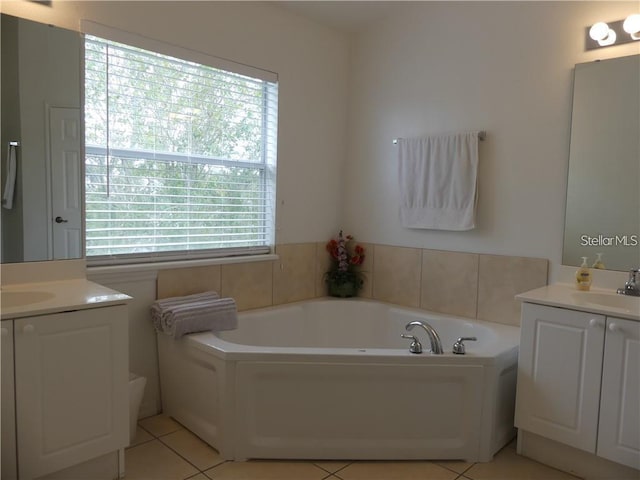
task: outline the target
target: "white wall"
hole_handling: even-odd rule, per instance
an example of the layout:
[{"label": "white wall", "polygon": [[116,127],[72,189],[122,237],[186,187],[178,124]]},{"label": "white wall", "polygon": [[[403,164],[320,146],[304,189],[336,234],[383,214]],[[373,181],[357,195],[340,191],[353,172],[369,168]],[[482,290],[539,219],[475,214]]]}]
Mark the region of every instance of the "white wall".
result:
[{"label": "white wall", "polygon": [[[169,43],[279,73],[279,111],[277,221],[276,243],[309,243],[331,236],[339,224],[342,186],[335,176],[345,162],[348,82],[348,37],[306,20],[280,7],[266,3],[236,2],[70,2],[54,1],[48,6],[29,1],[2,2],[2,12],[77,31],[82,18]],[[159,391],[155,334],[150,324],[149,307],[156,297],[155,271],[127,275],[90,273],[88,278],[135,297],[129,309],[130,370],[148,377],[148,382],[141,410],[142,416],[154,414],[159,410]]]},{"label": "white wall", "polygon": [[[638,53],[639,44],[613,47],[595,52],[584,52],[584,28],[599,20],[615,21],[639,10],[639,2],[412,2],[398,5],[397,14],[372,26],[354,41],[352,52],[349,124],[350,134],[345,205],[347,209],[345,225],[363,241],[404,246],[548,258],[554,265],[561,262],[571,114],[572,70],[575,63]],[[392,138],[471,130],[487,130],[487,140],[480,143],[478,228],[468,232],[445,232],[402,229],[399,223],[397,209],[396,154]]]},{"label": "white wall", "polygon": [[326,238],[333,234],[340,220],[341,184],[335,180],[337,172],[344,163],[346,148],[348,49],[347,36],[309,21],[285,9],[266,2],[129,2],[51,2],[51,6],[40,5],[36,1],[2,2],[2,12],[78,31],[80,19],[85,19],[212,55],[279,73],[279,112],[277,222],[276,243],[308,242]]},{"label": "white wall", "polygon": [[[196,50],[280,73],[280,103],[278,189],[278,243],[325,241],[341,225],[361,241],[424,248],[545,257],[558,264],[561,256],[569,140],[572,70],[575,63],[633,53],[634,46],[622,46],[585,54],[583,47],[584,28],[597,20],[618,20],[637,8],[639,3],[543,2],[398,3],[392,10],[395,14],[354,38],[350,54],[346,37],[268,3],[180,2],[54,2],[50,6],[24,1],[2,3],[2,12],[77,30],[80,19],[86,19]],[[479,229],[461,233],[403,230],[397,221],[395,153],[391,140],[396,137],[473,129],[486,129],[489,138],[481,144]],[[148,306],[155,297],[155,277],[151,274],[140,278],[96,275],[92,278],[136,297],[130,315],[130,369],[151,378],[144,409],[153,414],[158,391],[155,340],[149,323]]]}]

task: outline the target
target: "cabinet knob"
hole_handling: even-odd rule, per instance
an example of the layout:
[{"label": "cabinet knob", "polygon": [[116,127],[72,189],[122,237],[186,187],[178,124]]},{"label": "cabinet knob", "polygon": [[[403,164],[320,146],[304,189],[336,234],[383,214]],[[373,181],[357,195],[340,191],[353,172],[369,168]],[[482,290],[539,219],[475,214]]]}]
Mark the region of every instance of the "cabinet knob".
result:
[{"label": "cabinet knob", "polygon": [[589,325],[591,327],[603,327],[602,321],[596,318],[592,318],[591,320],[590,318]]},{"label": "cabinet knob", "polygon": [[614,322],[611,322],[608,327],[609,331],[613,332],[617,332],[621,330],[620,326]]},{"label": "cabinet knob", "polygon": [[28,324],[23,327],[23,333],[26,334],[32,334],[35,332],[35,328],[33,325],[29,324]]},{"label": "cabinet knob", "polygon": [[8,329],[3,327],[2,329],[1,327],[0,333],[1,331],[1,336],[3,337],[7,337],[9,332],[8,333]]}]

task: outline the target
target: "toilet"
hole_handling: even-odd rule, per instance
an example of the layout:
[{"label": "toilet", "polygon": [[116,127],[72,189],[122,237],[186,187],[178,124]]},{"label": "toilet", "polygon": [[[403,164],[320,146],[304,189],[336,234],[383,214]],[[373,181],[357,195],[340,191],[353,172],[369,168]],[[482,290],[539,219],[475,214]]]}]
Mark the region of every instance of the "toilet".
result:
[{"label": "toilet", "polygon": [[136,435],[136,428],[138,415],[146,384],[146,378],[130,372],[129,375],[129,411],[130,429],[129,444],[133,441]]}]

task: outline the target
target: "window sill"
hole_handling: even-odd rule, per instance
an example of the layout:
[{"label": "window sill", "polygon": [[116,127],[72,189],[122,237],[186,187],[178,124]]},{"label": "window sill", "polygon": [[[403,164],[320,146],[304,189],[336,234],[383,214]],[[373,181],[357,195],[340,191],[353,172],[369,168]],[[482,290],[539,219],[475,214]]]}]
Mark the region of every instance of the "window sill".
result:
[{"label": "window sill", "polygon": [[143,263],[106,266],[87,266],[87,276],[94,276],[106,274],[123,274],[145,272],[149,272],[170,269],[196,267],[245,263],[268,261],[274,261],[278,260],[279,256],[275,254],[265,254],[261,255],[257,255],[201,259]]}]

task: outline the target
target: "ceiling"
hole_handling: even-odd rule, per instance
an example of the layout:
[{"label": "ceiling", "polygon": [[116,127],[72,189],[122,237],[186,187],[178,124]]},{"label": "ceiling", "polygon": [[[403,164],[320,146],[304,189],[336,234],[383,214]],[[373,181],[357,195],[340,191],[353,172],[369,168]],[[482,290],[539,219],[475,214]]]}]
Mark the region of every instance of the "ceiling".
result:
[{"label": "ceiling", "polygon": [[349,33],[356,32],[377,21],[393,13],[394,9],[397,9],[402,2],[386,1],[346,1],[332,0],[318,1],[292,0],[290,1],[277,1],[273,2],[298,14],[312,20],[335,29]]}]

